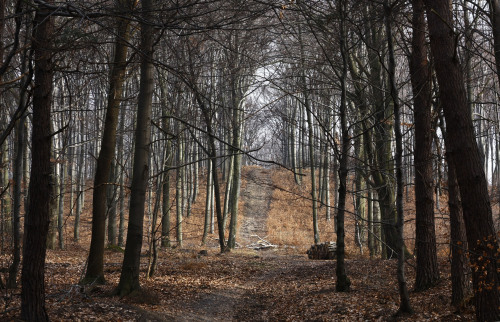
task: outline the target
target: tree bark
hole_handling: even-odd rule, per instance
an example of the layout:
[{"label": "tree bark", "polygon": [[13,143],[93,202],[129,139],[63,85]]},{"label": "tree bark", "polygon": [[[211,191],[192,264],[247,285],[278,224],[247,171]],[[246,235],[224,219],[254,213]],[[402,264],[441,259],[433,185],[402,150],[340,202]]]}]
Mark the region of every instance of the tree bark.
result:
[{"label": "tree bark", "polygon": [[467,243],[465,225],[462,211],[460,203],[460,194],[457,181],[455,167],[449,159],[448,166],[448,189],[450,216],[451,236],[451,270],[452,288],[451,301],[452,305],[459,306],[463,303],[470,291],[468,285],[467,276],[470,272],[469,264],[466,255]]},{"label": "tree bark", "polygon": [[50,177],[51,171],[50,159],[51,153],[51,111],[53,79],[52,51],[50,47],[53,36],[53,19],[49,12],[38,10],[35,16],[32,48],[34,52],[35,66],[35,83],[33,97],[32,152],[31,182],[29,189],[29,209],[25,217],[24,230],[23,265],[22,269],[21,314],[22,319],[29,321],[48,321],[48,316],[45,307],[45,283],[44,279],[46,248],[46,244],[49,222],[49,203],[52,189],[50,185],[51,181]]},{"label": "tree bark", "polygon": [[117,245],[117,199],[116,201],[117,189],[116,182],[118,178],[118,166],[117,162],[113,160],[111,166],[109,176],[109,184],[107,187],[107,203],[108,235],[108,245]]},{"label": "tree bark", "polygon": [[[170,215],[171,211],[170,209],[171,205],[170,196],[170,175],[171,177],[170,169],[172,161],[172,157],[171,140],[166,137],[165,151],[163,163],[163,172],[164,170],[162,186],[162,215],[161,220],[162,228],[161,247],[171,247],[170,238]],[[170,121],[167,116],[166,95],[167,88],[162,82],[162,78],[160,78],[161,86],[160,84],[162,111],[162,125],[163,133],[167,134],[169,130]]]},{"label": "tree bark", "polygon": [[[26,126],[25,124],[26,114],[17,121],[19,122],[16,126],[16,133],[15,154],[13,179],[14,185],[13,189],[14,193],[13,216],[13,228],[12,232],[13,240],[13,259],[9,269],[9,274],[6,286],[9,288],[16,288],[17,284],[17,276],[19,268],[21,251],[21,241],[20,220],[21,216],[22,184],[23,155],[24,147],[27,143],[24,135]],[[21,89],[19,105],[22,106],[26,103],[26,94],[24,88],[26,88],[22,84]]]},{"label": "tree bark", "polygon": [[373,106],[374,107],[373,116],[375,124],[373,134],[376,148],[367,150],[372,161],[371,174],[375,185],[374,187],[377,193],[381,220],[382,248],[382,256],[385,258],[394,258],[397,241],[396,221],[397,215],[395,206],[395,193],[394,188],[395,184],[392,174],[394,170],[391,147],[391,138],[393,131],[392,112],[385,100],[382,89],[385,85],[383,79],[382,64],[379,58],[379,53],[383,51],[383,42],[384,30],[376,23],[374,5],[368,5],[365,14],[371,23],[365,24],[365,31],[368,38],[369,46],[368,55],[370,71],[369,76]]},{"label": "tree bark", "polygon": [[129,216],[129,220],[125,250],[120,279],[116,292],[120,296],[125,296],[140,289],[139,277],[140,267],[140,258],[143,235],[143,227],[146,192],[149,174],[148,160],[150,156],[150,147],[152,100],[154,86],[153,67],[153,29],[148,23],[153,8],[151,0],[142,0],[142,19],[145,21],[141,23],[141,42],[140,47],[142,53],[140,71],[140,86],[138,98],[137,124],[135,134],[135,143],[133,173],[131,189]]},{"label": "tree bark", "polygon": [[64,205],[65,185],[67,168],[65,164],[66,163],[65,158],[65,148],[62,148],[61,159],[59,165],[60,172],[59,189],[58,204],[57,221],[58,243],[59,249],[64,249],[64,233],[63,229],[64,219],[63,217],[64,213]]},{"label": "tree bark", "polygon": [[117,160],[120,162],[119,181],[119,214],[118,241],[118,246],[122,247],[124,246],[125,226],[125,190],[124,181],[126,161],[122,159],[124,159],[123,146],[124,148],[125,126],[125,116],[126,112],[125,110],[121,110],[119,127],[120,131],[120,135],[118,143],[118,156]]},{"label": "tree bark", "polygon": [[182,184],[183,163],[184,163],[183,156],[184,158],[183,147],[184,145],[183,140],[183,136],[181,132],[180,126],[178,126],[178,140],[177,161],[176,168],[177,166],[176,175],[176,234],[177,246],[182,249],[183,245],[183,231],[182,227],[183,219],[182,194],[183,185]]},{"label": "tree bark", "polygon": [[351,283],[346,273],[345,260],[345,234],[344,225],[345,209],[347,190],[347,178],[348,172],[347,163],[350,144],[349,130],[347,124],[347,101],[346,94],[347,70],[348,64],[347,59],[346,30],[345,24],[346,4],[344,0],[337,4],[340,17],[340,48],[342,59],[342,71],[340,75],[341,95],[340,109],[339,111],[340,115],[341,131],[342,139],[338,173],[339,177],[337,216],[336,223],[337,245],[336,256],[337,258],[336,273],[337,280],[336,287],[337,292],[349,292]]},{"label": "tree bark", "polygon": [[[82,283],[104,283],[104,255],[105,233],[105,225],[107,205],[106,192],[112,161],[115,155],[116,137],[120,102],[122,97],[124,79],[127,63],[127,41],[130,37],[129,32],[129,20],[118,18],[116,30],[117,34],[114,46],[114,55],[111,70],[106,114],[101,144],[101,149],[97,161],[94,183],[92,221],[92,235],[86,273],[85,277]],[[122,10],[131,9],[133,5],[130,0],[119,0],[117,3],[118,10]]]},{"label": "tree bark", "polygon": [[211,160],[207,160],[207,165],[206,188],[206,195],[204,223],[204,227],[202,239],[202,245],[205,245],[207,236],[210,229],[210,223],[212,204],[213,199],[212,196],[213,185],[212,180],[212,170],[211,165],[212,161]]},{"label": "tree bark", "polygon": [[[85,188],[84,167],[85,169],[84,158],[85,152],[84,145],[82,144],[79,149],[77,177],[76,182],[77,195],[76,204],[75,218],[74,227],[74,232],[73,236],[76,242],[79,242],[80,234],[80,218],[84,204],[84,192]],[[80,119],[80,139],[83,143],[84,140],[83,129],[84,131],[84,119],[82,116]]]},{"label": "tree bark", "polygon": [[397,220],[396,224],[397,236],[397,251],[398,255],[397,276],[400,299],[400,303],[398,313],[413,313],[409,297],[405,273],[405,255],[404,232],[404,211],[403,198],[404,190],[402,162],[403,160],[403,147],[401,125],[401,111],[395,74],[396,66],[393,41],[392,28],[392,5],[389,0],[386,0],[384,4],[385,16],[385,26],[388,45],[388,74],[389,78],[390,94],[394,110],[394,129],[396,145],[395,157],[396,173],[396,202]]},{"label": "tree bark", "polygon": [[[238,217],[238,203],[240,194],[241,180],[242,158],[241,152],[243,131],[243,117],[245,108],[244,87],[244,76],[238,74],[242,72],[239,68],[232,65],[237,63],[237,57],[232,57],[230,63],[232,67],[231,83],[231,87],[232,119],[232,147],[230,147],[230,151],[232,151],[232,184],[230,198],[231,198],[230,207],[231,216],[228,243],[227,246],[230,249],[234,249],[236,245],[237,219]],[[238,44],[238,36],[235,36],[236,48]],[[237,56],[236,52],[233,56]]]},{"label": "tree bark", "polygon": [[212,173],[213,187],[213,191],[215,203],[215,211],[217,218],[220,251],[224,252],[226,247],[225,242],[225,236],[224,232],[225,228],[223,225],[223,217],[220,198],[220,191],[218,175],[217,170],[217,153],[215,141],[214,136],[214,132],[212,124],[212,117],[209,109],[205,105],[201,96],[199,92],[195,91],[195,96],[204,119],[207,130],[208,142],[208,148],[207,153],[210,160],[210,164]]},{"label": "tree bark", "polygon": [[437,259],[433,193],[432,145],[431,110],[431,88],[430,67],[427,58],[427,50],[425,36],[425,8],[422,0],[412,0],[413,14],[412,26],[413,30],[412,47],[412,53],[410,59],[410,71],[414,102],[415,142],[414,154],[415,180],[416,234],[416,252],[417,262],[415,290],[424,290],[436,284],[440,279]]},{"label": "tree bark", "polygon": [[494,52],[496,67],[496,72],[498,80],[500,81],[500,0],[488,0],[490,11],[490,21],[492,26],[493,38]]},{"label": "tree bark", "polygon": [[450,155],[448,152],[450,144],[446,134],[442,112],[437,108],[439,111],[440,125],[446,149],[445,155],[448,165],[448,204],[450,215],[450,226],[451,230],[450,234],[451,262],[451,272],[452,288],[451,301],[452,305],[459,307],[463,304],[470,292],[469,282],[470,270],[469,261],[467,257],[467,241],[465,225],[461,206],[460,193],[456,176],[456,170]]},{"label": "tree bark", "polygon": [[312,107],[310,103],[306,77],[305,66],[304,47],[301,30],[299,25],[299,34],[298,32],[300,49],[300,73],[301,89],[303,92],[303,102],[306,114],[308,130],[308,147],[311,182],[311,199],[312,205],[313,229],[314,243],[319,245],[320,241],[317,210],[317,197],[315,169],[314,146],[313,120],[312,111]]},{"label": "tree bark", "polygon": [[446,131],[450,144],[450,156],[455,166],[461,197],[472,271],[476,317],[480,321],[491,321],[500,320],[500,298],[499,281],[500,270],[497,251],[499,244],[493,224],[492,213],[485,174],[482,165],[482,161],[475,138],[471,116],[467,106],[467,100],[463,73],[456,54],[456,39],[453,27],[453,18],[449,0],[425,0],[432,54],[435,61],[436,74],[440,90],[440,97],[446,123]]}]

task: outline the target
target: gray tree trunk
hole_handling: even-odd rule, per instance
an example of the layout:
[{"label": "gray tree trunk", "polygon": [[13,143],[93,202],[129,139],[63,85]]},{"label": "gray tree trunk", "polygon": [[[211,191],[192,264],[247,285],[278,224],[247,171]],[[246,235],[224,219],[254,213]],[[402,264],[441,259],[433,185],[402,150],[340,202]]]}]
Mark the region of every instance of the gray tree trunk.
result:
[{"label": "gray tree trunk", "polygon": [[400,303],[398,313],[412,313],[413,311],[410,302],[407,284],[405,274],[405,256],[404,231],[404,186],[402,169],[403,163],[403,147],[401,125],[401,110],[398,91],[396,81],[396,64],[395,60],[392,30],[392,5],[389,0],[386,0],[384,4],[385,14],[385,26],[388,44],[388,50],[389,62],[388,66],[390,91],[394,110],[394,130],[396,142],[395,162],[396,164],[396,185],[397,193],[396,198],[397,220],[396,226],[397,232],[397,249],[398,255],[397,276],[400,299]]},{"label": "gray tree trunk", "polygon": [[337,239],[337,243],[336,260],[337,258],[336,273],[337,281],[336,286],[336,290],[340,292],[349,292],[351,283],[346,273],[345,260],[345,230],[344,225],[346,197],[347,196],[348,154],[350,147],[350,143],[349,130],[347,124],[347,70],[348,66],[347,57],[347,32],[345,23],[346,17],[346,1],[342,1],[337,4],[337,10],[339,14],[340,22],[340,52],[342,59],[342,70],[340,74],[341,98],[339,112],[341,131],[341,152],[339,158],[339,168],[338,172],[339,176],[338,198],[336,227]]},{"label": "gray tree trunk", "polygon": [[308,146],[310,170],[311,182],[311,199],[312,205],[313,229],[314,243],[319,245],[320,241],[317,208],[316,183],[314,149],[314,133],[313,124],[312,107],[310,103],[307,85],[305,66],[304,47],[301,30],[299,25],[299,42],[301,54],[300,61],[301,59],[300,73],[301,89],[303,93],[303,102],[307,118],[308,132]]},{"label": "gray tree trunk", "polygon": [[148,162],[150,154],[151,118],[154,83],[153,54],[153,28],[149,23],[153,8],[151,0],[142,0],[141,44],[140,45],[142,55],[140,69],[140,86],[138,98],[137,124],[135,134],[135,142],[134,159],[130,201],[129,220],[126,244],[120,279],[116,292],[119,296],[124,296],[140,289],[139,277],[140,269],[140,258],[143,235],[143,226],[145,206],[145,198],[149,174]]},{"label": "gray tree trunk", "polygon": [[[182,248],[183,244],[182,224],[183,220],[182,192],[183,188],[182,183],[183,166],[182,165],[184,161],[183,144],[182,135],[179,135],[178,141],[177,160],[176,164],[177,168],[176,173],[176,238],[178,247]],[[180,133],[180,131],[177,132]]]},{"label": "gray tree trunk", "polygon": [[[105,233],[105,224],[107,207],[106,202],[107,180],[108,182],[112,161],[115,155],[116,141],[116,130],[118,123],[118,116],[121,98],[123,93],[123,88],[125,73],[127,65],[127,55],[130,21],[126,19],[117,18],[117,33],[115,41],[113,62],[111,67],[110,80],[110,85],[107,100],[106,116],[104,126],[104,131],[102,136],[101,147],[97,161],[94,183],[93,199],[92,226],[92,236],[85,277],[82,283],[104,283],[104,255]],[[129,10],[134,6],[133,1],[129,0],[121,0],[116,2],[117,10]]]}]

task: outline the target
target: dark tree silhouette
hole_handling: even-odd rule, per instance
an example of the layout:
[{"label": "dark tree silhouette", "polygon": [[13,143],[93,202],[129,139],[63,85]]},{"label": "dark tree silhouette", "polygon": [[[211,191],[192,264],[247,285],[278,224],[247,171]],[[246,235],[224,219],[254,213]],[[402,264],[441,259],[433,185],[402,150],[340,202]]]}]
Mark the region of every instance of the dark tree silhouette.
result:
[{"label": "dark tree silhouette", "polygon": [[422,0],[413,0],[413,13],[412,26],[413,30],[412,45],[412,53],[410,59],[410,72],[414,101],[415,143],[414,153],[415,181],[416,239],[417,272],[415,286],[415,290],[423,290],[435,284],[439,279],[439,272],[437,258],[433,195],[432,143],[433,139],[431,124],[431,80],[430,67],[427,57],[427,49],[425,37],[425,8]]},{"label": "dark tree silhouette", "polygon": [[44,279],[45,267],[46,245],[49,223],[49,202],[51,198],[51,168],[50,164],[51,146],[51,121],[50,117],[52,98],[53,80],[52,51],[50,47],[53,31],[53,19],[48,11],[38,10],[34,18],[33,39],[32,48],[34,52],[35,66],[35,83],[33,97],[32,155],[29,194],[30,198],[28,211],[25,217],[24,230],[23,264],[22,269],[21,317],[26,321],[48,321],[48,316],[45,307],[45,284]]},{"label": "dark tree silhouette", "polygon": [[453,27],[453,16],[448,0],[425,0],[432,54],[434,58],[440,98],[446,123],[446,130],[449,141],[449,155],[455,167],[460,193],[469,249],[469,256],[472,267],[472,277],[475,296],[474,303],[476,310],[476,318],[480,321],[493,321],[500,320],[500,301],[499,278],[500,272],[498,260],[498,238],[494,228],[486,178],[482,164],[482,159],[475,138],[471,114],[468,108],[463,72],[456,54],[456,37]]}]

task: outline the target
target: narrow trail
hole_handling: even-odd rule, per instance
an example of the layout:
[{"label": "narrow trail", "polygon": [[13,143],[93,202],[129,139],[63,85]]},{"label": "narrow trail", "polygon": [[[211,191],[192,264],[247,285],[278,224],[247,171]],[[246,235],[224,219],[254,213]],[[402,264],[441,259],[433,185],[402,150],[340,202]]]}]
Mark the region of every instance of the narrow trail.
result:
[{"label": "narrow trail", "polygon": [[[219,255],[228,263],[227,270],[231,274],[230,278],[216,287],[207,291],[201,290],[198,297],[195,301],[187,302],[182,313],[166,320],[181,321],[269,321],[268,313],[273,309],[267,292],[269,285],[275,285],[286,276],[295,276],[303,274],[304,270],[313,269],[325,263],[309,261],[305,255],[287,255],[275,249],[259,250],[253,250],[243,251],[245,255],[232,253]],[[273,191],[271,177],[271,170],[260,168],[252,168],[247,175],[247,184],[240,194],[244,205],[240,217],[238,241],[240,248],[244,248],[266,238],[267,232],[267,219]],[[238,275],[237,270],[245,276]]]},{"label": "narrow trail", "polygon": [[[250,169],[246,176],[246,184],[241,193],[242,208],[240,212],[237,240],[241,253],[234,252],[214,255],[220,257],[219,261],[225,263],[220,275],[224,277],[222,282],[218,283],[213,287],[199,290],[196,299],[186,301],[183,309],[174,316],[164,317],[166,321],[267,321],[271,319],[268,314],[274,309],[269,292],[273,285],[283,288],[283,278],[288,278],[293,283],[308,270],[314,270],[318,267],[326,264],[316,261],[309,261],[305,255],[289,255],[278,249],[257,250],[246,247],[253,245],[266,238],[267,233],[267,220],[272,198],[273,189],[271,177],[271,170],[256,167]],[[147,321],[158,321],[154,318],[146,317]]]},{"label": "narrow trail", "polygon": [[242,190],[241,197],[244,203],[243,214],[240,219],[239,234],[238,243],[243,246],[251,244],[259,241],[258,237],[265,238],[267,231],[267,219],[271,201],[272,194],[270,170],[259,168],[255,168],[250,170],[247,176],[247,185],[243,192]]},{"label": "narrow trail", "polygon": [[[257,275],[255,281],[252,279],[239,284],[233,284],[227,289],[216,290],[202,295],[196,302],[188,304],[188,311],[182,317],[178,317],[173,320],[177,321],[228,321],[244,319],[249,310],[253,312],[257,312],[261,311],[261,306],[253,294],[255,286],[255,282],[263,278]],[[245,189],[241,191],[241,197],[244,205],[239,218],[240,223],[237,238],[238,246],[243,247],[258,242],[259,238],[265,238],[267,231],[267,217],[270,206],[272,194],[270,171],[262,168],[253,168],[247,175],[247,183]]]}]

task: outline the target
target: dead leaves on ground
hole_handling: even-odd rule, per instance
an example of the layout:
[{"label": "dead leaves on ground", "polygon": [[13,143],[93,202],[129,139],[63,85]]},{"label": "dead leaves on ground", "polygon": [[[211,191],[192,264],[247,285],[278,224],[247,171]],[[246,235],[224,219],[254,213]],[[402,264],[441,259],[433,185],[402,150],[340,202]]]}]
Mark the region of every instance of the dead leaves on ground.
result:
[{"label": "dead leaves on ground", "polygon": [[[298,321],[306,320],[343,321],[379,321],[392,320],[399,303],[395,273],[395,261],[385,260],[370,260],[366,258],[351,258],[347,260],[348,273],[352,283],[352,293],[339,293],[335,291],[335,261],[313,261],[300,254],[285,254],[278,251],[257,252],[241,251],[221,255],[214,249],[209,251],[209,256],[198,257],[196,251],[186,252],[171,250],[162,252],[157,275],[148,280],[142,279],[144,291],[140,298],[121,298],[110,296],[119,279],[119,269],[114,269],[121,261],[121,254],[107,253],[106,275],[107,285],[84,289],[77,285],[85,258],[86,252],[50,251],[47,263],[47,307],[50,318],[55,321],[136,321],[147,315],[150,320],[170,319],[198,313],[197,306],[206,305],[206,298],[211,295],[212,314],[220,320],[275,320]],[[427,291],[411,294],[411,301],[416,313],[410,316],[399,317],[398,321],[433,320],[464,321],[473,319],[473,311],[458,314],[450,304],[449,266],[443,258],[441,265],[443,280],[438,286]],[[10,300],[6,302],[7,296],[1,297],[2,313],[0,320],[13,320],[19,317],[20,289],[6,292]],[[225,295],[233,296],[240,294],[233,300],[234,306],[232,311],[217,312],[218,299],[223,300]],[[413,268],[407,268],[410,289],[414,278]]]}]

